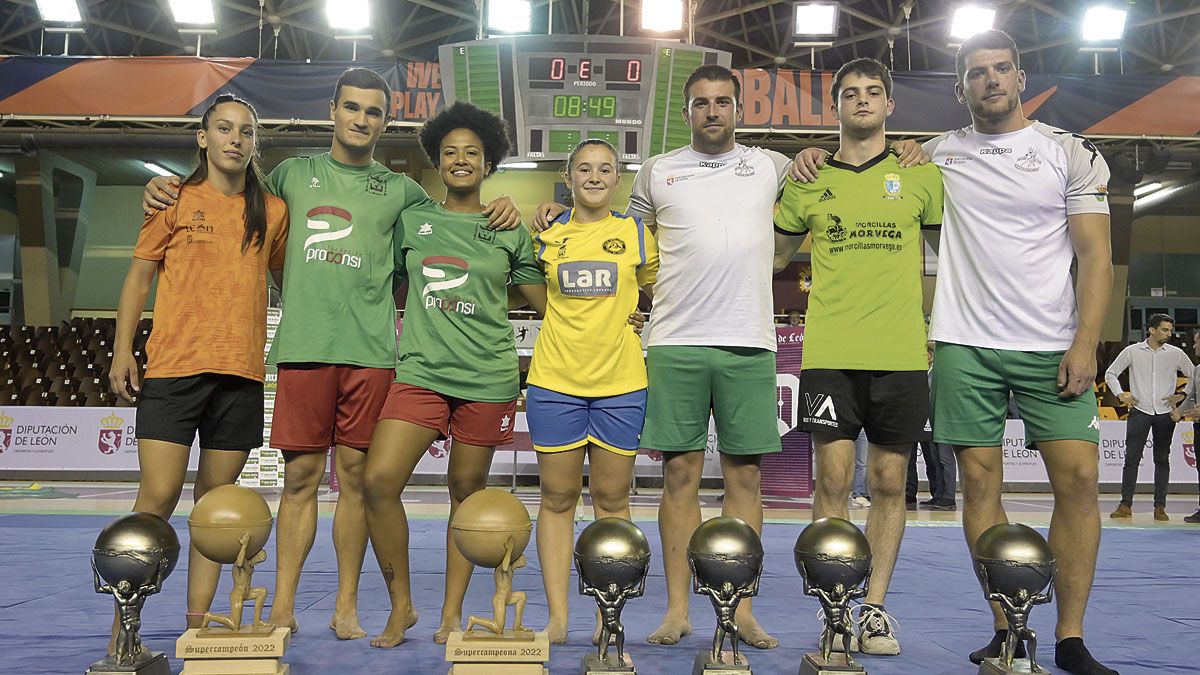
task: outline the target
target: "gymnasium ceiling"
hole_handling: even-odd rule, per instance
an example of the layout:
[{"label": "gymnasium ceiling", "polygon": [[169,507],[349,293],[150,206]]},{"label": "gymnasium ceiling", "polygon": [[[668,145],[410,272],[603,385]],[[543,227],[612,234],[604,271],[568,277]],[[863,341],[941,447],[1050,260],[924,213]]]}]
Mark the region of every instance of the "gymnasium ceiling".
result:
[{"label": "gymnasium ceiling", "polygon": [[[897,70],[953,70],[953,51],[946,46],[947,21],[956,2],[949,0],[851,0],[842,3],[839,34],[832,47],[817,50],[816,67],[830,69],[859,56],[877,57]],[[216,0],[219,34],[204,36],[200,54],[209,56],[349,61],[352,46],[335,38],[325,19],[325,0],[227,0]],[[790,2],[783,0],[695,0],[695,42],[732,52],[735,67],[810,67],[809,49],[793,47],[790,32]],[[1102,56],[1103,72],[1200,74],[1200,4],[1192,0],[1142,0],[1128,3],[1130,14],[1121,53]],[[357,43],[359,60],[434,60],[439,44],[475,38],[477,8],[471,0],[370,0],[373,38]],[[148,56],[195,54],[196,36],[179,34],[165,0],[80,0],[86,21],[85,33],[71,36],[71,55],[125,55]],[[1079,24],[1086,6],[1096,3],[1082,0],[1014,0],[989,3],[998,8],[996,25],[1012,34],[1020,45],[1024,69],[1034,73],[1092,73],[1093,55],[1080,53]],[[34,0],[7,0],[0,4],[0,54],[63,54],[64,35],[44,32]],[[554,33],[619,34],[621,3],[610,0],[554,0]],[[639,1],[625,2],[625,35],[638,35]],[[547,0],[533,0],[534,32],[547,31]]]}]

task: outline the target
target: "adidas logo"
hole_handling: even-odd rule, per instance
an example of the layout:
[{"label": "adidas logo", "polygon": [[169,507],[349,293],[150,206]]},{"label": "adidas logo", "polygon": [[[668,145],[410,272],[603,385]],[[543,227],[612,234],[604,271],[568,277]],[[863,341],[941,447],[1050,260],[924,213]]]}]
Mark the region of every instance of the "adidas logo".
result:
[{"label": "adidas logo", "polygon": [[418,229],[418,235],[429,235],[433,233],[432,227],[429,223],[425,223]]},{"label": "adidas logo", "polygon": [[830,189],[826,188],[823,192],[818,201],[822,202],[834,199],[835,197],[834,193]]}]

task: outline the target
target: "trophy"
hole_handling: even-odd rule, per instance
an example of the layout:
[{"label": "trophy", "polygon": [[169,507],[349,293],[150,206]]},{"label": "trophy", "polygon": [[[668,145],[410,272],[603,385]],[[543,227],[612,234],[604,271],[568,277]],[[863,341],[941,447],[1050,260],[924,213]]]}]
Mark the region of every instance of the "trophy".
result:
[{"label": "trophy", "polygon": [[[619,618],[627,598],[643,596],[651,555],[649,544],[643,532],[631,522],[620,518],[609,517],[597,520],[584,529],[575,545],[574,558],[579,580],[579,593],[594,596],[599,607],[601,626],[597,653],[584,655],[580,672],[587,675],[602,673],[636,673],[632,661],[624,651],[624,630]],[[608,652],[610,640],[615,641],[617,652],[614,659]]]},{"label": "trophy", "polygon": [[[850,608],[851,601],[866,594],[865,587],[871,572],[871,555],[869,545],[864,535],[855,525],[844,519],[829,517],[816,520],[801,531],[794,548],[795,564],[804,581],[804,593],[819,598],[823,612],[823,626],[819,643],[820,653],[807,653],[801,665],[800,675],[823,675],[829,673],[866,673],[865,669],[850,656],[853,633]],[[841,642],[841,653],[833,653],[836,640]]]},{"label": "trophy", "polygon": [[[259,493],[249,488],[230,484],[213,488],[194,505],[189,520],[190,541],[198,553],[213,562],[231,565],[233,587],[230,596],[230,611],[228,615],[205,612],[200,629],[188,629],[176,642],[177,657],[185,659],[184,673],[203,672],[287,673],[289,666],[279,661],[290,642],[290,629],[263,622],[262,613],[268,593],[266,588],[252,586],[253,569],[266,559],[265,545],[270,535],[273,519],[268,505]],[[247,601],[255,603],[251,620],[247,625],[242,622],[244,606]],[[203,665],[195,664],[189,669],[189,663],[203,661]]]},{"label": "trophy", "polygon": [[[527,509],[516,496],[504,490],[486,489],[475,493],[462,502],[456,511],[450,526],[452,540],[463,556],[477,566],[494,568],[495,592],[492,603],[492,618],[469,615],[466,632],[456,631],[449,634],[446,645],[446,660],[453,663],[450,672],[454,675],[472,675],[476,673],[515,674],[531,673],[538,675],[547,672],[543,664],[549,660],[549,638],[544,632],[535,633],[522,624],[526,593],[512,590],[515,571],[527,564],[523,553],[531,537],[532,524]],[[513,625],[507,625],[507,607],[515,606]]]},{"label": "trophy", "polygon": [[[692,535],[688,547],[688,558],[693,577],[693,592],[709,596],[717,616],[717,625],[711,651],[700,651],[694,662],[693,675],[748,675],[751,671],[748,661],[739,651],[738,627],[734,620],[737,607],[742,598],[755,596],[758,591],[764,554],[760,538],[750,525],[739,519],[730,517],[715,517],[701,524]],[[722,646],[727,636],[732,644],[731,651],[723,651]]]},{"label": "trophy", "polygon": [[145,648],[139,636],[141,622],[140,613],[147,596],[160,592],[164,580],[170,575],[178,560],[180,544],[176,533],[166,521],[154,514],[138,512],[117,519],[104,528],[98,537],[93,549],[92,566],[95,591],[113,596],[118,616],[117,632],[113,654],[91,665],[86,673],[126,673],[142,675],[171,675],[169,663],[163,652],[153,652]]},{"label": "trophy", "polygon": [[[981,675],[999,675],[1011,673],[1045,673],[1036,663],[1036,632],[1028,626],[1028,617],[1034,605],[1047,603],[1052,600],[1056,568],[1054,556],[1046,540],[1032,528],[1019,524],[997,524],[984,532],[976,542],[973,558],[977,575],[987,598],[999,604],[1008,622],[1008,634],[999,656],[985,659],[978,670]],[[1023,642],[1028,659],[1015,658]]]}]

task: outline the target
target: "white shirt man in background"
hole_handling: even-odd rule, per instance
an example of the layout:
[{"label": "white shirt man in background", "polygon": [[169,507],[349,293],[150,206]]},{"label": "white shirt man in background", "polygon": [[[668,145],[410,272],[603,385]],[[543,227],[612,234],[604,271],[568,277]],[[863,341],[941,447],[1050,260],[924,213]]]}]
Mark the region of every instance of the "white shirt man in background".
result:
[{"label": "white shirt man in background", "polygon": [[[1176,423],[1180,416],[1175,406],[1181,397],[1176,395],[1177,373],[1190,378],[1194,366],[1183,350],[1167,343],[1173,333],[1174,325],[1173,318],[1165,314],[1154,314],[1147,321],[1147,340],[1126,347],[1106,370],[1105,379],[1110,391],[1130,410],[1127,420],[1121,503],[1111,514],[1112,518],[1131,518],[1134,491],[1148,435],[1153,434],[1154,486],[1154,517],[1156,521],[1169,521],[1165,506],[1170,473],[1170,449]],[[1123,391],[1118,378],[1127,369],[1129,374],[1130,391]]]}]

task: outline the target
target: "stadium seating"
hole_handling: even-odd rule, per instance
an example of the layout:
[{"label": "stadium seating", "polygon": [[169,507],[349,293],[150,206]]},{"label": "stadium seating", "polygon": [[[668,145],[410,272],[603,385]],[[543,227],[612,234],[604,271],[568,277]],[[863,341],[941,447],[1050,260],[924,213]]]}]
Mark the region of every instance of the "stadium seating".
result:
[{"label": "stadium seating", "polygon": [[[0,326],[0,405],[78,406],[131,406],[136,404],[122,401],[109,390],[108,373],[112,363],[115,320],[110,318],[77,317],[59,326]],[[148,318],[138,323],[133,342],[134,356],[144,377],[146,360],[145,349],[152,325]]]}]

